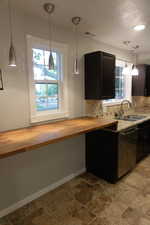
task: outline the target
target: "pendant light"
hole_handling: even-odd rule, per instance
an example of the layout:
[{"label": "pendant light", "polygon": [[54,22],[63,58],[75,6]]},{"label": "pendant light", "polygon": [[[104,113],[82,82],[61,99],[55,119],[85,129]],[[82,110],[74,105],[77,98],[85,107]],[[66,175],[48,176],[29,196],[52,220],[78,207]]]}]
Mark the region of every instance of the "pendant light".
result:
[{"label": "pendant light", "polygon": [[49,47],[50,51],[49,58],[49,63],[48,67],[49,65],[49,70],[53,70],[55,69],[54,60],[52,52],[52,44],[53,30],[52,17],[52,13],[53,13],[55,9],[55,5],[52,3],[45,3],[43,7],[46,12],[48,13],[49,27]]},{"label": "pendant light", "polygon": [[8,0],[8,4],[9,16],[9,20],[10,34],[10,42],[9,57],[9,61],[8,66],[15,67],[16,65],[16,58],[15,49],[13,43],[13,39],[12,24],[12,18],[11,5],[10,0]]},{"label": "pendant light", "polygon": [[73,70],[73,74],[75,75],[79,75],[79,66],[78,51],[78,34],[77,27],[80,23],[81,19],[80,17],[73,17],[72,19],[72,23],[73,23],[75,30],[74,28],[75,36],[75,54],[74,63],[73,67],[74,66]]},{"label": "pendant light", "polygon": [[[129,75],[130,73],[130,69],[126,61],[125,63],[125,67],[123,69],[122,74],[125,75]],[[123,43],[127,48],[131,42],[129,41],[124,41]]]},{"label": "pendant light", "polygon": [[129,75],[130,73],[130,69],[126,61],[125,67],[123,69],[122,74],[125,75]]},{"label": "pendant light", "polygon": [[134,65],[133,64],[132,69],[131,75],[134,76],[138,76],[139,75],[139,71],[137,67]]},{"label": "pendant light", "polygon": [[137,67],[137,55],[136,50],[139,49],[139,45],[135,45],[137,46],[133,47],[135,52],[135,64],[133,64],[131,74],[133,76],[138,76],[139,75],[139,71]]}]

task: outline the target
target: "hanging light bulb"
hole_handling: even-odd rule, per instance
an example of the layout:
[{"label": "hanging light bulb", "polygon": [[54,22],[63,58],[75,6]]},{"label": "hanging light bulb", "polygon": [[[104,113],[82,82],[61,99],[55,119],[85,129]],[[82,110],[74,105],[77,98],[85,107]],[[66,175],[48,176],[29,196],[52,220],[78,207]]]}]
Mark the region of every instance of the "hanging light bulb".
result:
[{"label": "hanging light bulb", "polygon": [[55,5],[51,3],[45,3],[43,7],[46,12],[47,12],[49,16],[48,20],[49,18],[49,47],[50,51],[49,58],[49,66],[48,64],[49,70],[54,70],[55,68],[54,60],[52,52],[52,42],[53,30],[52,17],[51,19],[52,13],[53,13],[55,9]]},{"label": "hanging light bulb", "polygon": [[123,67],[123,69],[122,74],[125,75],[129,75],[130,73],[130,69],[127,64],[126,62],[124,69]]},{"label": "hanging light bulb", "polygon": [[137,67],[134,65],[133,64],[132,69],[131,75],[134,76],[138,76],[139,75],[139,71]]},{"label": "hanging light bulb", "polygon": [[16,65],[16,58],[15,49],[13,45],[13,41],[12,26],[12,22],[11,11],[11,7],[10,0],[8,0],[9,17],[10,34],[10,42],[9,57],[9,61],[8,66],[10,66],[15,67]]},{"label": "hanging light bulb", "polygon": [[[137,56],[136,51],[135,54],[135,64],[133,64],[131,74],[133,76],[138,76],[139,75],[139,71],[137,67]],[[133,47],[135,51],[137,50],[139,47],[139,45],[135,45],[137,46]]]},{"label": "hanging light bulb", "polygon": [[7,65],[14,67],[16,67],[16,59],[15,50],[13,45],[11,42],[9,53],[9,64]]},{"label": "hanging light bulb", "polygon": [[49,70],[54,70],[55,66],[54,63],[54,59],[52,53],[52,51],[50,51],[49,60]]},{"label": "hanging light bulb", "polygon": [[77,27],[79,24],[81,20],[81,18],[79,17],[73,17],[72,20],[72,22],[75,28],[75,35],[76,41],[75,39],[76,44],[75,49],[75,56],[74,63],[73,68],[74,66],[73,70],[73,74],[78,75],[79,75],[79,66],[78,51],[78,36]]}]

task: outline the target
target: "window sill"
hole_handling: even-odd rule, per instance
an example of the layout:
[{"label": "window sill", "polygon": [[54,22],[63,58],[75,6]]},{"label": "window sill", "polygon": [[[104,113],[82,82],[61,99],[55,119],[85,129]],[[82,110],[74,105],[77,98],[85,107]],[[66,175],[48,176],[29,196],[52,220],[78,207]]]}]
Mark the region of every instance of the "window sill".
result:
[{"label": "window sill", "polygon": [[58,112],[54,113],[50,113],[45,115],[40,115],[32,116],[31,119],[31,123],[35,123],[44,122],[52,120],[65,119],[69,117],[69,113],[67,112]]},{"label": "window sill", "polygon": [[103,105],[106,106],[111,106],[120,105],[121,103],[124,99],[122,99],[122,100],[114,102],[103,102]]},{"label": "window sill", "polygon": [[123,102],[121,101],[128,100],[131,102],[132,102],[132,100],[128,98],[124,98],[124,99],[117,100],[113,102],[104,102],[103,100],[103,105],[105,106],[109,106],[107,107],[112,106],[119,105]]}]

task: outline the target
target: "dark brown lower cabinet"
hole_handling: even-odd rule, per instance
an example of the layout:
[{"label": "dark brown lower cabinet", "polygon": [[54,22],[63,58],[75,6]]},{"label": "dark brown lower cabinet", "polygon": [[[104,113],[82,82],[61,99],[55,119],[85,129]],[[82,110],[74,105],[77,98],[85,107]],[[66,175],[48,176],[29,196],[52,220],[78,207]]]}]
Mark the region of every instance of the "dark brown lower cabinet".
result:
[{"label": "dark brown lower cabinet", "polygon": [[136,161],[138,162],[147,156],[150,152],[150,121],[146,121],[138,125],[138,139],[137,150],[137,154]]},{"label": "dark brown lower cabinet", "polygon": [[132,128],[119,132],[109,129],[105,129],[92,132],[86,134],[86,165],[87,171],[94,174],[99,177],[104,179],[112,183],[114,183],[118,181],[121,177],[125,175],[129,172],[135,167],[136,163],[137,140],[138,136],[138,130],[136,126],[132,127]]}]

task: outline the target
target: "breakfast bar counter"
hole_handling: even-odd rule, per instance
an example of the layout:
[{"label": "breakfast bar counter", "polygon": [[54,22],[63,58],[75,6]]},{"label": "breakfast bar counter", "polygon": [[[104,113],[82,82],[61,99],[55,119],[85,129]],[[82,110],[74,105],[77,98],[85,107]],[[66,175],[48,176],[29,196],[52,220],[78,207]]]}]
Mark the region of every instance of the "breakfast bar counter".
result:
[{"label": "breakfast bar counter", "polygon": [[63,140],[68,138],[95,130],[100,129],[117,124],[117,121],[114,120],[100,119],[88,117],[84,117],[80,118],[72,119],[56,122],[50,123],[42,125],[38,125],[20,129],[3,132],[0,133],[0,158],[4,158],[19,153],[24,152],[44,146],[49,144],[59,142],[57,141]]}]

